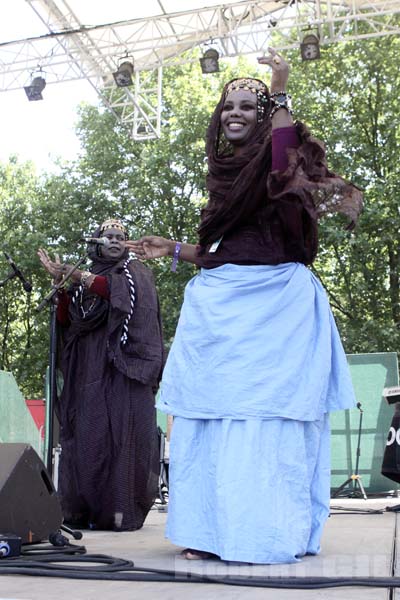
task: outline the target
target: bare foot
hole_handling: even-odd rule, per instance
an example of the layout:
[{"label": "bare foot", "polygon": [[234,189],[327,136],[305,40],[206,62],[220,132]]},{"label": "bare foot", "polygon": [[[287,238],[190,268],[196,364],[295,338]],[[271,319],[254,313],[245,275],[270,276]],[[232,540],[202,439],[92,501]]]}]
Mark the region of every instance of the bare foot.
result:
[{"label": "bare foot", "polygon": [[189,548],[185,548],[181,553],[181,556],[188,560],[194,560],[215,559],[219,559],[219,557],[215,554],[209,552],[197,550]]}]

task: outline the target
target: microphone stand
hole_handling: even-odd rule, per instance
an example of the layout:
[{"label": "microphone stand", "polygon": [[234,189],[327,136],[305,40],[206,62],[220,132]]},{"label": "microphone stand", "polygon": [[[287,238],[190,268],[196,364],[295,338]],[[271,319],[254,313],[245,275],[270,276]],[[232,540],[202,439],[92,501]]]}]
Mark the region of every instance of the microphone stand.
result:
[{"label": "microphone stand", "polygon": [[[331,498],[338,498],[343,491],[348,498],[362,498],[366,501],[368,498],[359,473],[359,461],[361,453],[361,435],[362,429],[363,411],[361,403],[357,402],[357,407],[360,413],[359,417],[358,436],[357,440],[356,457],[355,470],[345,482],[332,494]],[[353,508],[338,506],[331,506],[331,509],[351,513],[376,514],[383,514],[383,509],[373,509]],[[331,513],[332,514],[339,514],[341,513]]]},{"label": "microphone stand", "polygon": [[360,410],[358,433],[355,470],[345,482],[332,494],[332,498],[336,498],[343,492],[345,492],[346,488],[350,488],[346,496],[352,498],[361,497],[365,500],[367,500],[367,495],[364,488],[359,471],[360,447],[362,427],[363,413],[360,402],[358,402],[356,407]]},{"label": "microphone stand", "polygon": [[47,445],[45,450],[46,458],[46,466],[51,478],[53,474],[53,445],[54,415],[54,407],[57,394],[56,369],[57,343],[57,335],[56,318],[57,304],[52,301],[57,292],[60,290],[82,263],[86,261],[88,255],[87,251],[84,256],[79,259],[67,272],[63,277],[59,283],[53,285],[51,290],[45,297],[36,309],[39,312],[48,305],[50,305],[50,332],[49,355],[49,385],[47,415],[48,420],[47,441]]}]

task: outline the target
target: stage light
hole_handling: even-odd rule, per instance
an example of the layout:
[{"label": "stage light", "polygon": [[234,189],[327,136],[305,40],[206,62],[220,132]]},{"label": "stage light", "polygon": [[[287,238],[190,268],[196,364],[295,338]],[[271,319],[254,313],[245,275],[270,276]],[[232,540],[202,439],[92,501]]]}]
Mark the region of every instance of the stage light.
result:
[{"label": "stage light", "polygon": [[119,66],[116,72],[113,73],[113,75],[115,82],[118,87],[125,87],[133,85],[132,75],[134,71],[134,67],[133,63],[128,61],[123,61]]},{"label": "stage light", "polygon": [[40,76],[36,76],[31,82],[29,86],[24,86],[24,89],[29,101],[36,101],[44,99],[41,93],[46,86],[46,82],[44,78]]},{"label": "stage light", "polygon": [[219,72],[219,54],[217,50],[210,47],[199,60],[200,61],[201,69],[203,74],[209,74]]},{"label": "stage light", "polygon": [[313,34],[307,34],[303,39],[302,43],[300,45],[301,56],[304,61],[319,59],[320,57],[320,52],[319,39],[317,35]]}]

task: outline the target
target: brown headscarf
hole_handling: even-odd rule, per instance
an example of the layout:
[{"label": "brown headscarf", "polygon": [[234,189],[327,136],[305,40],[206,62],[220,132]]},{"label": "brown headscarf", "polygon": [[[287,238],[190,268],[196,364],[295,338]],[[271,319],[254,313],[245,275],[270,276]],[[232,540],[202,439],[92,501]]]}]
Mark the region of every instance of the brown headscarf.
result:
[{"label": "brown headscarf", "polygon": [[203,247],[219,239],[223,234],[252,219],[257,215],[261,219],[269,219],[274,211],[284,209],[284,204],[291,205],[300,202],[311,218],[334,212],[344,213],[350,220],[349,229],[354,226],[362,206],[362,195],[359,189],[328,170],[326,164],[323,143],[312,137],[304,123],[297,122],[296,125],[301,147],[288,149],[289,165],[285,172],[271,171],[272,161],[272,141],[270,111],[270,99],[267,86],[259,80],[245,80],[256,82],[257,88],[263,86],[262,91],[257,91],[257,107],[258,121],[251,139],[242,154],[235,156],[224,139],[221,127],[221,115],[227,94],[236,85],[241,86],[242,79],[234,79],[225,85],[219,102],[212,116],[207,133],[206,150],[208,161],[207,187],[209,194],[209,202],[202,212],[200,226],[198,230],[200,243]]}]

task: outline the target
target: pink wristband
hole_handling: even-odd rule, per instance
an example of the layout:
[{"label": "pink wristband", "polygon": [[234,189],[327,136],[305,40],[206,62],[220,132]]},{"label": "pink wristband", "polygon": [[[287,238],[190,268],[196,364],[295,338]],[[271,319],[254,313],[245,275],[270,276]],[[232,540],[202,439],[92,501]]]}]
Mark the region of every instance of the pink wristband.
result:
[{"label": "pink wristband", "polygon": [[181,243],[179,242],[178,241],[175,245],[173,257],[173,260],[171,266],[171,271],[175,272],[177,267],[178,262],[181,249]]}]

